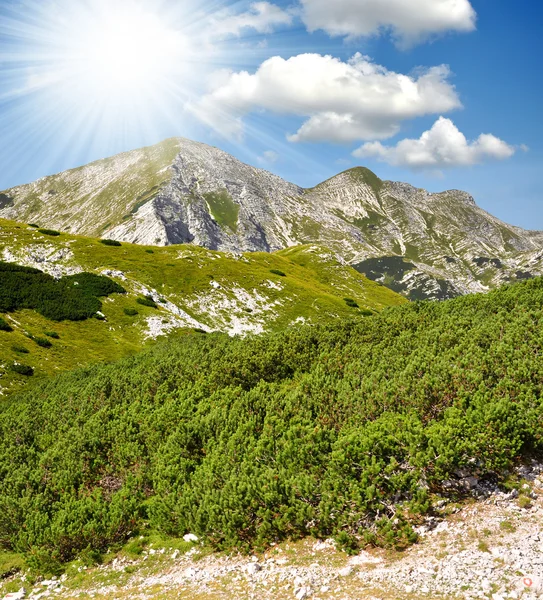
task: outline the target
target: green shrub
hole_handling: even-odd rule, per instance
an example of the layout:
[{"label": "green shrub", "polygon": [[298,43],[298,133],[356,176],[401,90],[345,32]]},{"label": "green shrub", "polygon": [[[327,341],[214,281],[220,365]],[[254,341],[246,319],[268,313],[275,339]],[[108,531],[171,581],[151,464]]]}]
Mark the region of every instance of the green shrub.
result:
[{"label": "green shrub", "polygon": [[137,310],[133,308],[129,307],[125,308],[124,307],[124,311],[125,315],[130,316],[135,316],[139,314]]},{"label": "green shrub", "polygon": [[13,351],[20,354],[29,354],[30,351],[25,347],[20,345],[16,345],[16,344],[11,347],[12,351]]},{"label": "green shrub", "polygon": [[270,273],[283,277],[286,277],[286,273],[283,272],[283,271],[275,269],[270,269]]},{"label": "green shrub", "polygon": [[44,335],[53,339],[60,339],[60,335],[56,332],[54,331],[48,331],[44,332]]},{"label": "green shrub", "polygon": [[4,320],[1,316],[0,318],[0,331],[11,332],[13,331],[13,329],[6,320]]},{"label": "green shrub", "polygon": [[175,336],[117,364],[95,366],[43,382],[13,397],[0,411],[0,545],[10,551],[24,552],[45,564],[66,561],[81,553],[102,552],[148,529],[177,537],[191,531],[218,549],[247,550],[302,536],[333,537],[349,553],[368,543],[401,549],[417,539],[413,527],[430,508],[433,495],[447,493],[443,485],[460,468],[499,479],[516,464],[543,453],[543,371],[540,364],[543,351],[543,279],[535,279],[484,295],[467,296],[442,303],[411,303],[366,318],[338,321],[328,326],[293,327],[279,333],[239,339],[220,334]]},{"label": "green shrub", "polygon": [[47,338],[39,337],[34,337],[34,335],[31,339],[39,346],[45,348],[51,348],[53,344]]},{"label": "green shrub", "polygon": [[145,252],[149,254],[153,254],[154,252],[154,250],[150,249],[146,249]]},{"label": "green shrub", "polygon": [[62,278],[58,280],[36,269],[24,267],[11,263],[0,262],[0,312],[11,312],[23,309],[35,309],[46,318],[57,321],[68,320],[76,321],[91,318],[101,309],[101,303],[97,296],[106,296],[112,293],[125,293],[124,289],[118,284],[109,278],[88,273],[83,273]]},{"label": "green shrub", "polygon": [[77,286],[78,291],[88,296],[105,297],[114,293],[125,294],[126,290],[120,285],[108,277],[85,272],[74,275],[67,276],[62,279],[65,284],[69,286]]},{"label": "green shrub", "polygon": [[194,332],[202,334],[207,334],[207,331],[201,328],[194,328]]},{"label": "green shrub", "polygon": [[354,299],[350,298],[344,298],[344,300],[347,305],[348,306],[354,308],[359,308],[359,306],[357,302]]},{"label": "green shrub", "polygon": [[107,246],[115,247],[119,247],[122,246],[121,242],[117,241],[118,240],[106,239],[101,239],[100,242],[101,243]]},{"label": "green shrub", "polygon": [[30,366],[17,363],[13,363],[10,367],[11,371],[24,376],[32,376],[34,373],[34,369]]},{"label": "green shrub", "polygon": [[28,224],[29,227],[35,228],[39,228],[39,225],[32,223]]},{"label": "green shrub", "polygon": [[149,296],[143,296],[145,297],[140,297],[136,299],[136,302],[141,305],[154,308],[158,308],[158,306],[156,302]]},{"label": "green shrub", "polygon": [[55,230],[49,229],[38,229],[39,232],[45,235],[51,236],[53,237],[57,237],[61,235],[61,233]]}]

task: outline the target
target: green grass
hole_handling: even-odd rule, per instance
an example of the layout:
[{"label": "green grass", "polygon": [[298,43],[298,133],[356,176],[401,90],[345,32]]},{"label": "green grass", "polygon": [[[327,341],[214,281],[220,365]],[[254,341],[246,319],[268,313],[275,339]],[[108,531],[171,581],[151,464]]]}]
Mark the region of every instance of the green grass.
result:
[{"label": "green grass", "polygon": [[383,185],[383,181],[374,173],[370,170],[364,167],[356,167],[347,171],[353,181],[357,183],[365,183],[370,187],[378,198]]},{"label": "green grass", "polygon": [[222,227],[230,230],[235,233],[237,232],[237,226],[239,211],[239,205],[236,204],[226,189],[215,192],[203,194],[209,208],[210,213],[218,224]]}]

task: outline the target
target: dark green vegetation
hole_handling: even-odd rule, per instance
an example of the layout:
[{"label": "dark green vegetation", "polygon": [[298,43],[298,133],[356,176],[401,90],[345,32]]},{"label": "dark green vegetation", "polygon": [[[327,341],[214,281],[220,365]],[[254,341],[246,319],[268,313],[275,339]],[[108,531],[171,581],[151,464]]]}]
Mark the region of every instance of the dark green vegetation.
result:
[{"label": "dark green vegetation", "polygon": [[35,373],[34,372],[33,368],[27,365],[17,363],[13,363],[10,368],[12,371],[20,375],[27,376],[31,376]]},{"label": "dark green vegetation", "polygon": [[125,307],[124,310],[124,314],[128,316],[134,316],[138,315],[138,311],[136,309],[129,307]]},{"label": "dark green vegetation", "polygon": [[361,182],[365,183],[370,186],[370,187],[377,197],[379,197],[381,190],[383,186],[383,181],[374,173],[370,170],[364,167],[356,167],[347,171],[353,181],[357,183]]},{"label": "dark green vegetation", "polygon": [[136,302],[141,305],[148,307],[154,308],[158,308],[158,306],[156,302],[151,298],[153,297],[145,296],[144,297],[140,297],[136,299]]},{"label": "dark green vegetation", "polygon": [[217,334],[174,338],[127,360],[65,375],[13,396],[0,409],[0,545],[6,550],[27,553],[37,564],[68,560],[79,552],[102,551],[148,528],[176,536],[189,532],[204,536],[213,547],[246,549],[310,534],[322,537],[333,535],[348,549],[367,543],[404,546],[415,538],[410,525],[429,509],[431,495],[445,493],[441,483],[459,468],[500,477],[516,460],[543,452],[543,279],[535,279],[483,295],[463,297],[443,303],[415,303],[389,309],[371,318],[313,327],[300,327],[245,340]]},{"label": "dark green vegetation", "polygon": [[270,269],[270,273],[277,275],[281,277],[286,277],[286,273],[280,270],[276,269]]},{"label": "dark green vegetation", "polygon": [[55,230],[49,229],[39,229],[38,231],[43,234],[46,235],[54,237],[57,237],[61,235],[61,233]]},{"label": "dark green vegetation", "polygon": [[[405,274],[416,269],[415,265],[404,258],[400,256],[387,256],[389,257],[371,258],[352,266],[358,271],[373,281],[378,281],[393,291],[406,295],[411,300],[423,300],[428,298],[428,290],[424,287],[425,278],[421,282],[410,289],[402,280]],[[453,298],[459,295],[458,293],[450,283],[441,279],[436,279],[437,290],[433,291],[432,298],[440,300],[444,300]],[[446,257],[447,262],[455,260]]]},{"label": "dark green vegetation", "polygon": [[121,247],[122,245],[120,241],[109,239],[101,239],[100,242],[101,243],[107,246],[114,247]]},{"label": "dark green vegetation", "polygon": [[344,298],[344,300],[347,305],[348,306],[352,308],[359,308],[359,306],[357,302],[354,299],[350,298]]},{"label": "dark green vegetation", "polygon": [[46,318],[57,321],[69,320],[74,321],[84,320],[93,317],[101,307],[100,296],[107,296],[113,293],[124,293],[124,289],[118,284],[109,278],[89,273],[84,273],[64,277],[58,280],[36,269],[0,261],[0,312],[11,312],[23,309],[34,309]]},{"label": "dark green vegetation", "polygon": [[13,329],[6,320],[0,317],[0,331],[10,332],[14,330]]},{"label": "dark green vegetation", "polygon": [[51,348],[53,344],[52,343],[51,341],[46,338],[42,337],[32,337],[31,339],[39,346],[43,348]]}]

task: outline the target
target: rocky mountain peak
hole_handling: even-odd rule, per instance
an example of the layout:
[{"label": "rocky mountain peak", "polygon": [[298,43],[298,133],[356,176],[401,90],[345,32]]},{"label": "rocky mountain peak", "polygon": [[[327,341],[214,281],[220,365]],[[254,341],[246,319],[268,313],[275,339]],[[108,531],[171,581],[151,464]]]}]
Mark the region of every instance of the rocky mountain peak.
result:
[{"label": "rocky mountain peak", "polygon": [[183,138],[171,138],[157,145],[125,153],[0,193],[0,216],[75,233],[105,237],[136,243],[162,245],[191,243],[215,250],[242,251],[273,251],[301,244],[321,243],[362,271],[412,297],[443,297],[491,288],[503,282],[542,273],[539,251],[543,241],[543,233],[525,231],[502,222],[478,207],[470,194],[457,190],[434,193],[404,183],[382,180],[365,166],[349,169],[310,189],[304,189],[269,172],[243,163],[221,149]]}]

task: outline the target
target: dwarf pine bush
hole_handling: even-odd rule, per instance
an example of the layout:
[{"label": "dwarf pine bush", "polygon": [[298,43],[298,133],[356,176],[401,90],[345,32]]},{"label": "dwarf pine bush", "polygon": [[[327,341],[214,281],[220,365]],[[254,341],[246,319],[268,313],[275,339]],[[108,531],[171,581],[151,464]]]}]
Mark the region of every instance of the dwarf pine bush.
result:
[{"label": "dwarf pine bush", "polygon": [[11,398],[0,410],[0,546],[25,553],[44,563],[69,560],[80,552],[103,551],[146,527],[176,536],[191,532],[203,537],[215,548],[260,549],[271,543],[302,536],[335,537],[346,550],[353,551],[363,544],[403,547],[415,539],[411,520],[429,510],[431,493],[443,493],[442,482],[459,468],[499,477],[519,459],[543,453],[543,279],[535,279],[483,295],[468,296],[438,304],[418,302],[390,309],[371,317],[323,326],[289,328],[281,333],[239,339],[220,334],[179,336],[116,364],[95,366],[43,382]]},{"label": "dwarf pine bush", "polygon": [[0,317],[0,331],[10,332],[14,330],[4,318]]},{"label": "dwarf pine bush", "polygon": [[100,310],[102,305],[98,297],[107,296],[113,293],[125,293],[124,288],[109,278],[89,273],[85,273],[64,277],[58,280],[38,270],[0,261],[0,312],[11,312],[23,309],[35,309],[46,318],[56,321],[70,320],[75,321],[89,319]]}]

